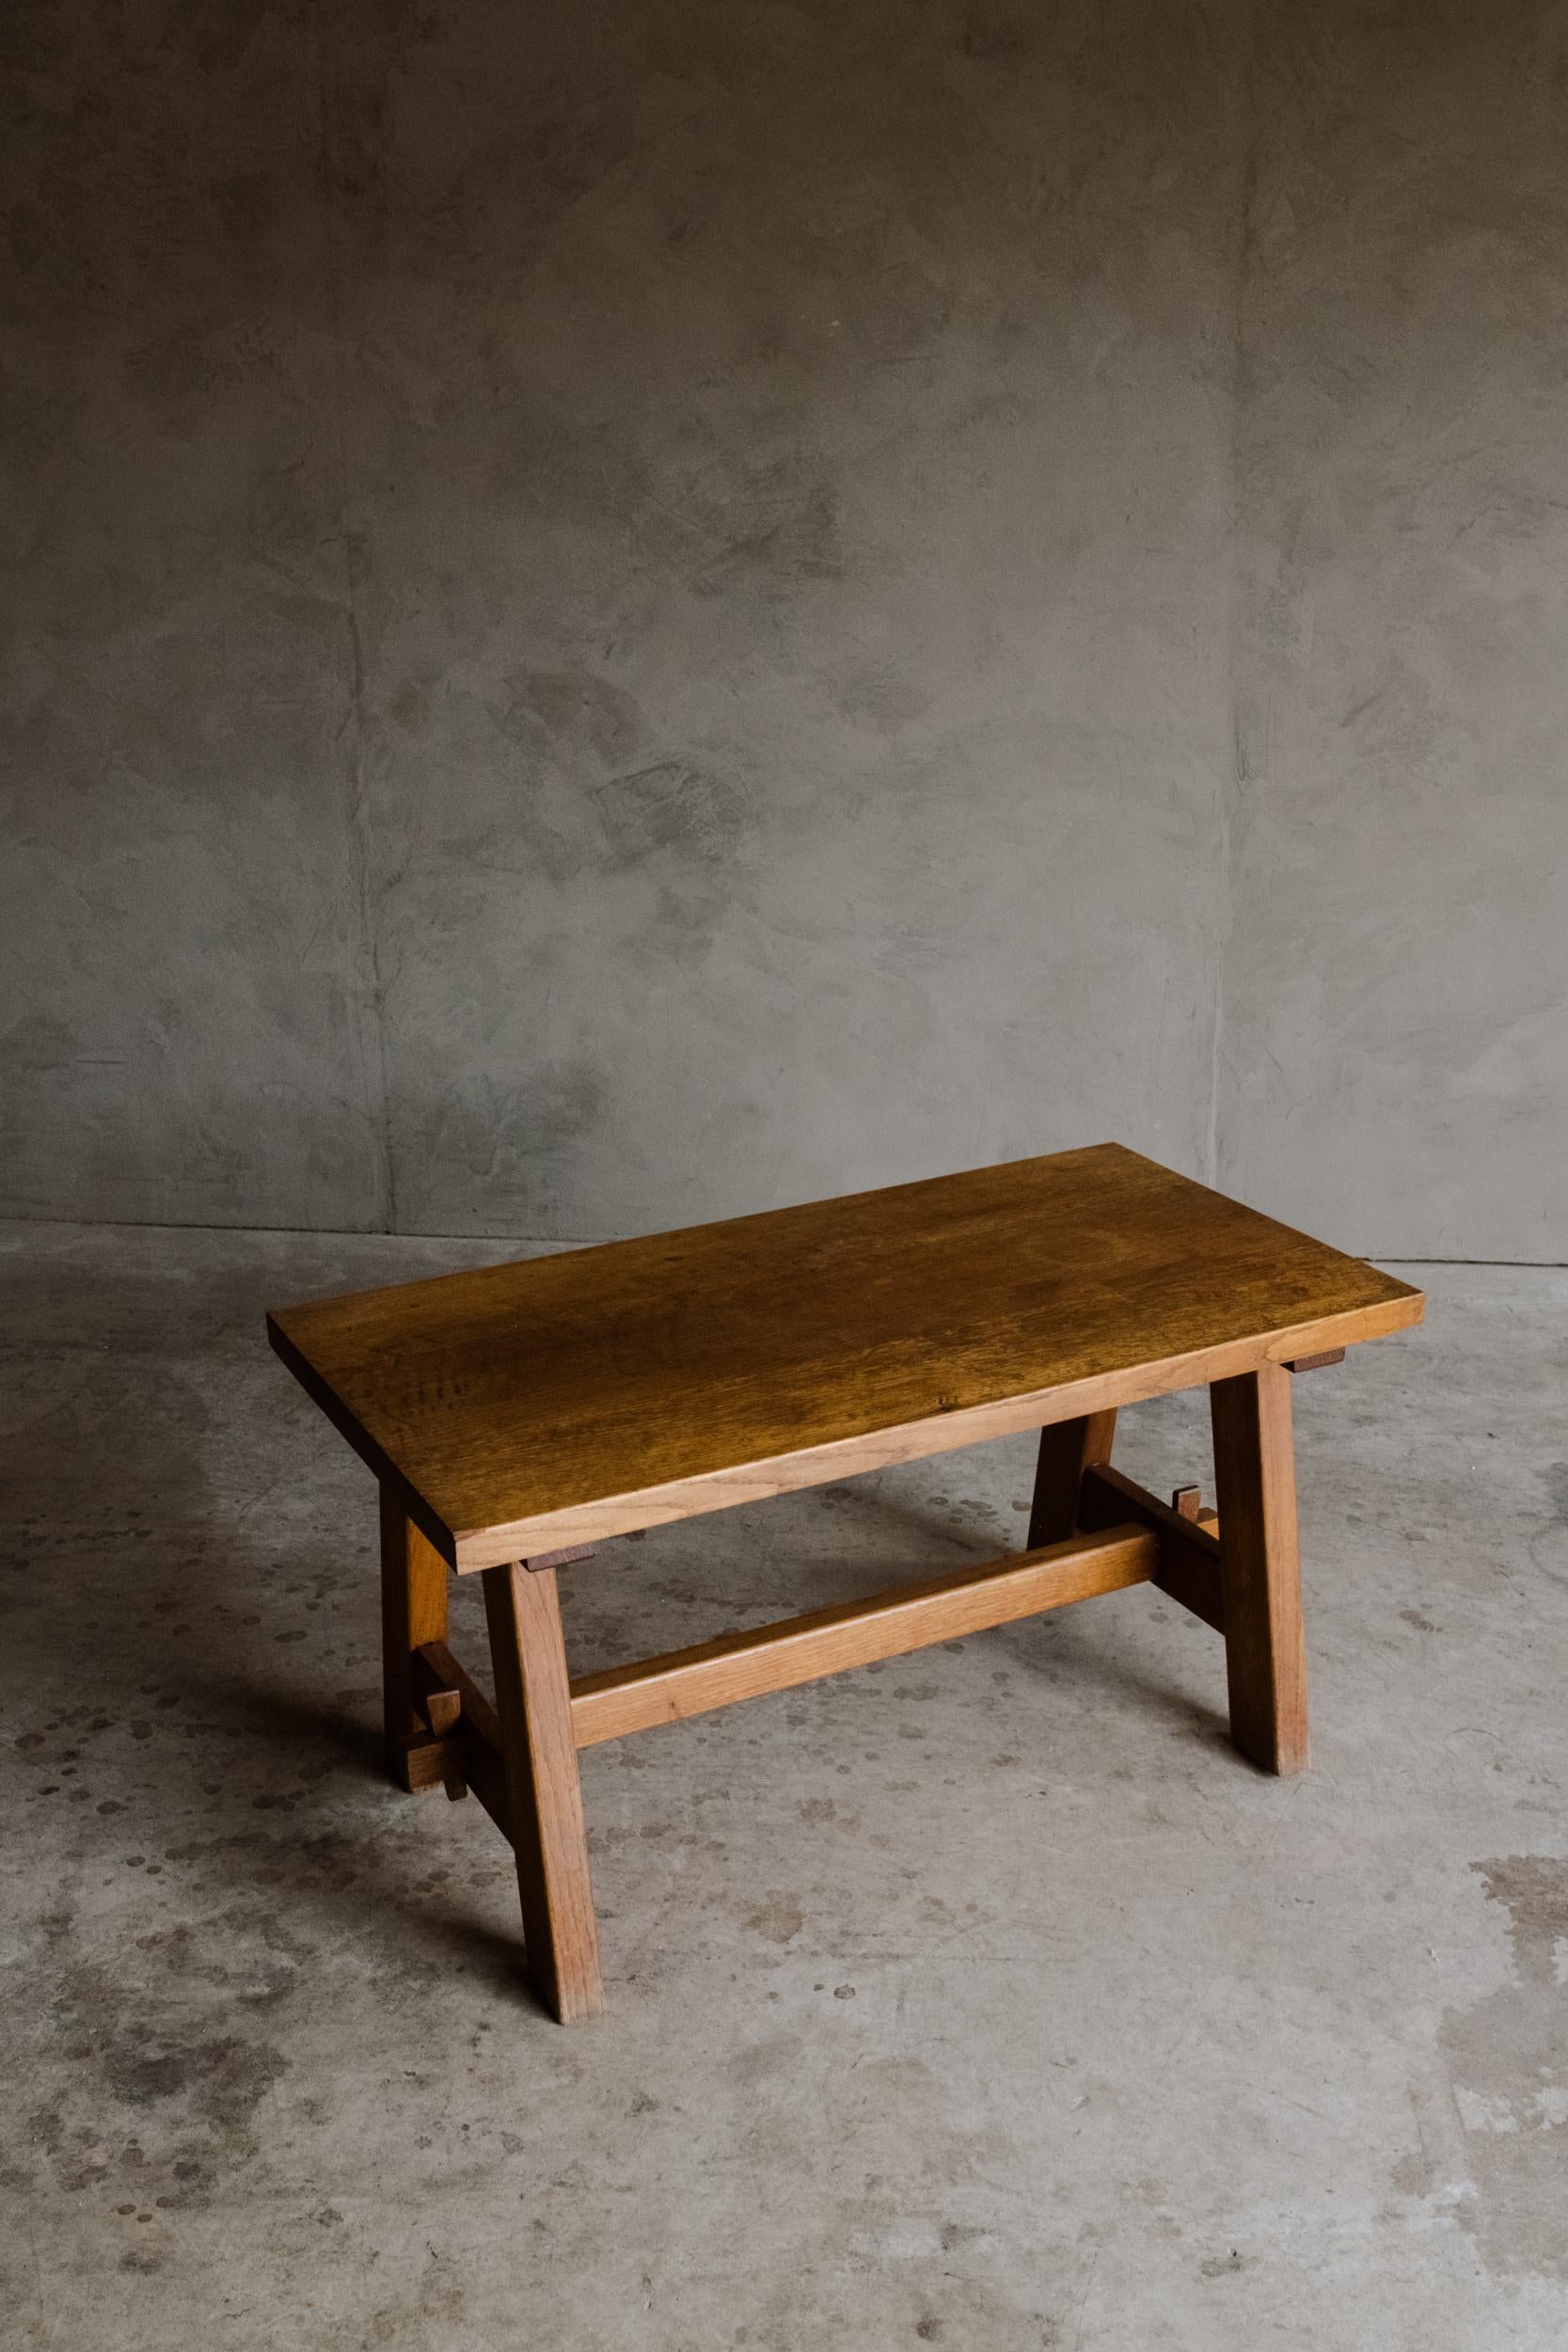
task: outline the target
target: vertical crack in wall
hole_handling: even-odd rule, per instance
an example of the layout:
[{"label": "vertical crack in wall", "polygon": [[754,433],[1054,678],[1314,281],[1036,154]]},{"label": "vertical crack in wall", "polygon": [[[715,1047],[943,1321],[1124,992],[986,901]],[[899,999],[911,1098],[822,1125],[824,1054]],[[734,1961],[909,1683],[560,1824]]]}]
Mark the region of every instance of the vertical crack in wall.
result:
[{"label": "vertical crack in wall", "polygon": [[1256,80],[1258,4],[1253,0],[1242,19],[1237,114],[1239,158],[1231,279],[1229,435],[1227,459],[1229,584],[1226,667],[1229,751],[1217,790],[1218,921],[1212,970],[1208,1112],[1204,1151],[1204,1181],[1218,1185],[1220,1175],[1220,1099],[1223,1077],[1227,961],[1236,923],[1232,842],[1248,778],[1241,701],[1248,577],[1243,487],[1243,430],[1246,398],[1246,306],[1254,256],[1254,224],[1258,172],[1258,115]]},{"label": "vertical crack in wall", "polygon": [[373,1139],[375,1197],[372,1230],[397,1232],[398,1209],[387,1055],[385,985],[380,951],[372,805],[366,774],[365,674],[359,616],[360,562],[351,523],[347,435],[346,333],[343,274],[338,248],[337,174],[333,148],[333,114],[320,11],[316,23],[317,91],[320,130],[320,173],[332,361],[332,430],[338,486],[338,523],[349,657],[349,705],[339,740],[346,739],[346,814],[358,922],[352,1017],[359,1067],[365,1120]]}]

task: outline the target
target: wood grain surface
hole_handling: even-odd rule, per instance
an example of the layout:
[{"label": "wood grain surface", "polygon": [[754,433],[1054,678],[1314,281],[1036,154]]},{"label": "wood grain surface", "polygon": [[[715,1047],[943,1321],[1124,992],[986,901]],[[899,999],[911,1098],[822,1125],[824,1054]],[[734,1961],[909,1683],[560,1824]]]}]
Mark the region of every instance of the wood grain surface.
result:
[{"label": "wood grain surface", "polygon": [[427,1725],[421,1726],[415,1715],[411,1656],[424,1643],[444,1642],[448,1629],[448,1562],[405,1516],[395,1498],[384,1486],[380,1496],[381,1580],[385,1753],[388,1774],[409,1790],[440,1783],[439,1759],[421,1751],[440,1745]]},{"label": "wood grain surface", "polygon": [[269,1316],[269,1335],[282,1359],[448,1560],[468,1571],[832,1479],[1378,1336],[1420,1320],[1419,1292],[1113,1143],[677,1232],[303,1305]]},{"label": "wood grain surface", "polygon": [[1210,1391],[1219,1518],[1225,1533],[1220,1547],[1231,1731],[1237,1748],[1263,1770],[1287,1776],[1306,1770],[1308,1755],[1306,1661],[1300,1585],[1291,1379],[1283,1366],[1268,1363],[1256,1374],[1214,1383]]},{"label": "wood grain surface", "polygon": [[490,1568],[483,1585],[496,1697],[493,1714],[505,1777],[507,1820],[518,1881],[528,1975],[544,2005],[563,2024],[598,2014],[603,2005],[596,1927],[555,1571],[530,1572],[521,1562]]},{"label": "wood grain surface", "polygon": [[1110,1462],[1117,1416],[1113,1410],[1054,1422],[1042,1428],[1027,1537],[1029,1549],[1064,1540],[1080,1525],[1079,1503],[1084,1474],[1088,1468]]}]

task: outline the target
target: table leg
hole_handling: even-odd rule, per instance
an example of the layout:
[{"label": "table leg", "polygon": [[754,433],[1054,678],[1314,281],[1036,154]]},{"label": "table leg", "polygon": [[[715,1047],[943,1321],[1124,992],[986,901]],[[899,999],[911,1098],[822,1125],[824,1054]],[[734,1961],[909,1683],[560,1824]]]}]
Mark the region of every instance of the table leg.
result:
[{"label": "table leg", "polygon": [[439,1745],[416,1715],[411,1665],[413,1652],[428,1642],[446,1642],[448,1629],[448,1570],[446,1562],[406,1517],[397,1501],[383,1487],[380,1503],[385,1742],[387,1768],[393,1780],[404,1789],[441,1785],[438,1772],[420,1777],[414,1769],[419,1745]]},{"label": "table leg", "polygon": [[1091,1466],[1103,1466],[1110,1461],[1117,1414],[1114,1409],[1058,1422],[1042,1428],[1027,1542],[1028,1549],[1066,1540],[1076,1532],[1083,1472]]},{"label": "table leg", "polygon": [[1301,1605],[1290,1371],[1271,1362],[1258,1372],[1215,1382],[1211,1387],[1231,1732],[1236,1747],[1262,1769],[1287,1776],[1304,1770],[1307,1760],[1306,1663]]},{"label": "table leg", "polygon": [[530,1979],[543,2003],[564,2024],[595,2014],[603,2007],[596,1934],[556,1573],[516,1563],[484,1570],[483,1587]]}]

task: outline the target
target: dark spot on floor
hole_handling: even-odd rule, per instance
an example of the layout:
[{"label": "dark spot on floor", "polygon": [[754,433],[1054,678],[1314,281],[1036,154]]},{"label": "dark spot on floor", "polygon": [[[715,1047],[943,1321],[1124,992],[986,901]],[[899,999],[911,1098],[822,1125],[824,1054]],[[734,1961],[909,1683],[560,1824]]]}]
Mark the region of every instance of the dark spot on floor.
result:
[{"label": "dark spot on floor", "polygon": [[1558,1461],[1545,1467],[1542,1474],[1556,1515],[1564,1522],[1568,1524],[1568,1461]]}]

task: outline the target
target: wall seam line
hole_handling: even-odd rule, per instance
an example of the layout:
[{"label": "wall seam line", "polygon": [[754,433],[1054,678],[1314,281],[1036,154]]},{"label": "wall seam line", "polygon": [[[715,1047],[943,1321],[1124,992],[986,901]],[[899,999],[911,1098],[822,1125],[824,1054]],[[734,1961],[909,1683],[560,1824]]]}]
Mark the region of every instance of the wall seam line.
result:
[{"label": "wall seam line", "polygon": [[[660,1229],[646,1229],[638,1232],[570,1236],[480,1232],[455,1232],[416,1228],[395,1231],[369,1228],[173,1222],[146,1218],[67,1218],[50,1213],[14,1210],[0,1212],[0,1227],[37,1225],[94,1232],[191,1233],[230,1233],[240,1237],[278,1235],[323,1241],[350,1241],[386,1237],[414,1242],[498,1243],[512,1247],[562,1250],[604,1247],[626,1240],[657,1238]],[[1417,1255],[1399,1250],[1371,1249],[1343,1253],[1375,1265],[1491,1267],[1503,1270],[1568,1272],[1568,1261],[1550,1261]]]},{"label": "wall seam line", "polygon": [[1253,0],[1243,20],[1239,100],[1238,213],[1232,262],[1228,443],[1227,460],[1228,580],[1226,640],[1226,686],[1228,746],[1218,796],[1218,933],[1214,953],[1210,1030],[1209,1095],[1204,1143],[1204,1180],[1218,1189],[1220,1167],[1220,1094],[1224,1064],[1227,962],[1236,923],[1232,839],[1248,777],[1243,747],[1239,689],[1245,568],[1243,552],[1241,458],[1245,386],[1244,336],[1246,296],[1253,261],[1253,217],[1256,185],[1256,94],[1257,0]]},{"label": "wall seam line", "polygon": [[316,17],[317,95],[321,143],[320,165],[332,358],[333,431],[338,489],[338,518],[350,661],[349,711],[341,734],[347,734],[346,811],[359,927],[356,993],[363,1000],[355,1021],[367,1115],[375,1131],[376,1230],[396,1232],[399,1214],[388,1069],[385,997],[374,872],[373,815],[366,775],[365,676],[359,610],[361,581],[350,514],[345,357],[346,331],[343,280],[337,238],[337,184],[333,155],[332,120],[321,8]]}]

